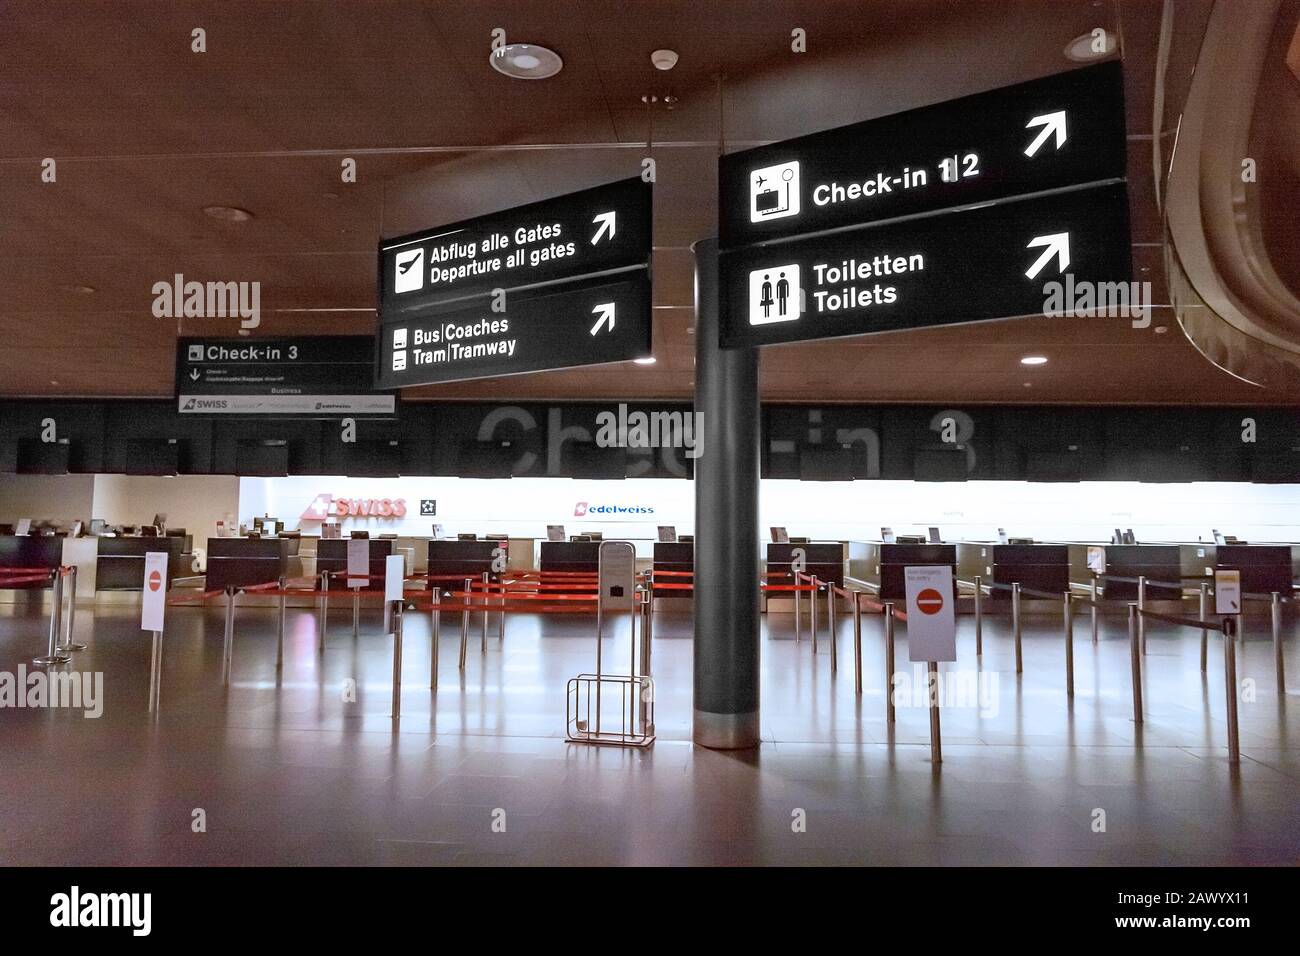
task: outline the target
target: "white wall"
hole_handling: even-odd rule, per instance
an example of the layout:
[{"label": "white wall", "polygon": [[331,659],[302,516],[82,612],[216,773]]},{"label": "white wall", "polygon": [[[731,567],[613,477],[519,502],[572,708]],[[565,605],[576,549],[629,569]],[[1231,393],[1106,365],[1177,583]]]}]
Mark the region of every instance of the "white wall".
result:
[{"label": "white wall", "polygon": [[0,523],[13,524],[22,518],[41,519],[52,519],[61,524],[69,524],[76,520],[89,521],[92,516],[94,475],[67,475],[53,476],[2,474],[0,478]]},{"label": "white wall", "polygon": [[[1239,483],[1148,484],[1133,482],[1045,483],[997,481],[937,483],[902,481],[816,482],[768,480],[761,483],[760,536],[766,538],[769,525],[785,525],[792,535],[837,539],[877,539],[882,524],[900,533],[923,533],[928,525],[938,525],[946,540],[995,540],[999,526],[1012,535],[1047,540],[1108,540],[1113,527],[1133,528],[1139,540],[1210,540],[1214,528],[1250,541],[1300,541],[1300,486]],[[316,496],[405,499],[405,518],[347,518],[343,527],[427,536],[436,520],[447,532],[508,533],[544,538],[547,524],[564,524],[568,532],[601,531],[607,536],[653,539],[658,525],[675,525],[679,533],[694,532],[694,491],[692,482],[668,479],[601,481],[547,478],[496,480],[443,478],[366,479],[314,478],[240,479],[239,515],[242,522],[266,514],[283,519],[291,530]],[[640,514],[597,514],[597,506],[654,509]],[[420,516],[420,499],[437,500],[437,517]],[[318,532],[320,522],[306,521],[300,526],[309,533]],[[588,514],[577,517],[574,505],[587,501]]]},{"label": "white wall", "polygon": [[166,513],[168,527],[185,529],[193,534],[196,544],[215,534],[216,521],[238,511],[240,479],[232,476],[181,476],[173,478],[147,476],[97,475],[94,479],[93,517],[104,519],[107,523],[138,525],[148,523],[156,513]]}]

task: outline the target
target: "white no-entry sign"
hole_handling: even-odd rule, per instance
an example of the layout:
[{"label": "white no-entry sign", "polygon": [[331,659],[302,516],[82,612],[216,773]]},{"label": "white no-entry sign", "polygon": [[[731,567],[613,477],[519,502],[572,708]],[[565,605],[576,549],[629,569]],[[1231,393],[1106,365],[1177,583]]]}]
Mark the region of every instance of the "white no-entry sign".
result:
[{"label": "white no-entry sign", "polygon": [[952,569],[947,565],[906,567],[905,574],[909,660],[915,662],[956,661],[955,622]]},{"label": "white no-entry sign", "polygon": [[167,574],[168,552],[147,552],[145,558],[141,626],[142,630],[161,632],[164,628],[165,605],[167,590]]}]

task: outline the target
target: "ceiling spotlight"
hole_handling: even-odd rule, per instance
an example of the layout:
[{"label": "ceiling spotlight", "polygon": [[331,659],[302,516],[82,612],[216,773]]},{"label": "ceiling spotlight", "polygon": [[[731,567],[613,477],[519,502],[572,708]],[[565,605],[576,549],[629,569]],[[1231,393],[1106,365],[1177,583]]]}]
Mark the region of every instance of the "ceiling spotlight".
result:
[{"label": "ceiling spotlight", "polygon": [[676,52],[668,49],[661,49],[652,52],[650,58],[653,65],[658,69],[662,71],[668,71],[674,68],[678,61],[679,57]]},{"label": "ceiling spotlight", "polygon": [[559,73],[563,66],[563,62],[560,56],[552,50],[538,45],[517,43],[507,45],[491,53],[488,61],[497,72],[512,78],[533,80],[549,78]]},{"label": "ceiling spotlight", "polygon": [[203,212],[210,217],[221,221],[232,222],[245,222],[253,219],[253,212],[237,207],[220,205],[203,206]]},{"label": "ceiling spotlight", "polygon": [[655,357],[649,357],[639,358],[634,360],[635,364],[644,365],[653,365],[657,361]]},{"label": "ceiling spotlight", "polygon": [[61,289],[66,292],[77,295],[90,295],[95,293],[96,289],[88,285],[83,285],[71,284],[61,286]]},{"label": "ceiling spotlight", "polygon": [[1020,361],[1021,365],[1032,366],[1038,366],[1046,364],[1048,360],[1045,356],[1032,355],[1023,357]]},{"label": "ceiling spotlight", "polygon": [[[1067,58],[1079,62],[1085,62],[1103,58],[1111,55],[1115,52],[1117,44],[1115,34],[1109,31],[1102,30],[1102,37],[1096,38],[1091,31],[1072,40],[1066,47],[1064,52]],[[1099,39],[1102,47],[1102,53],[1095,50]]]}]

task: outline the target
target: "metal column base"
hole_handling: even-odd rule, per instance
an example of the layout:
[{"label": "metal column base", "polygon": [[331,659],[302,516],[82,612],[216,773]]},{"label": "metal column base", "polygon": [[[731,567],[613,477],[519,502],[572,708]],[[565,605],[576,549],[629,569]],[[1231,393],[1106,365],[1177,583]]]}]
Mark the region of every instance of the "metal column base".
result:
[{"label": "metal column base", "polygon": [[759,717],[758,711],[736,714],[720,714],[697,710],[694,711],[693,734],[693,743],[707,748],[723,750],[755,748],[760,744]]}]

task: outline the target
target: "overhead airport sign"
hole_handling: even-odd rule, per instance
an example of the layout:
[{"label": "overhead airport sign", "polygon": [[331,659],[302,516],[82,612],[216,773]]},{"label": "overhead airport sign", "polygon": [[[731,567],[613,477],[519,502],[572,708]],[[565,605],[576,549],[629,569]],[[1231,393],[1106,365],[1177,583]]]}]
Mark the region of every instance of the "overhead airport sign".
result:
[{"label": "overhead airport sign", "polygon": [[554,286],[509,295],[505,312],[494,312],[487,298],[453,311],[425,312],[406,321],[381,325],[377,382],[386,389],[628,360],[651,354],[650,290],[648,273],[642,269],[625,278]]},{"label": "overhead airport sign", "polygon": [[176,365],[176,397],[181,415],[265,415],[311,417],[390,415],[395,413],[395,396],[375,392],[373,376],[375,340],[368,336],[308,336],[292,338],[182,338],[177,340]]},{"label": "overhead airport sign", "polygon": [[384,242],[380,248],[380,319],[374,380],[384,389],[632,360],[651,354],[651,298],[649,268],[652,237],[651,184],[633,178]]},{"label": "overhead airport sign", "polygon": [[1126,177],[1126,131],[1121,63],[1114,61],[728,155],[720,159],[720,247],[724,250],[816,232],[1090,182]]},{"label": "overhead airport sign", "polygon": [[1112,183],[935,216],[927,216],[727,253],[722,256],[721,346],[750,346],[1038,314],[1044,310],[1045,287],[1054,280],[1072,288],[1082,283],[1127,283],[1131,272],[1126,191],[1123,183]]},{"label": "overhead airport sign", "polygon": [[651,243],[651,185],[637,177],[381,242],[379,250],[381,323],[401,321],[425,308],[503,289],[510,290],[648,266]]}]

